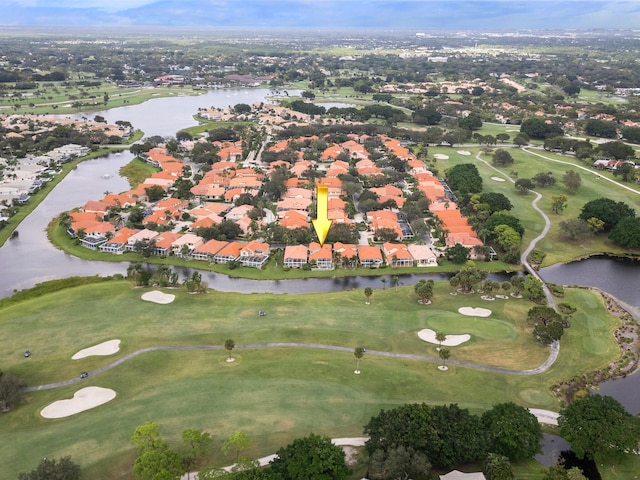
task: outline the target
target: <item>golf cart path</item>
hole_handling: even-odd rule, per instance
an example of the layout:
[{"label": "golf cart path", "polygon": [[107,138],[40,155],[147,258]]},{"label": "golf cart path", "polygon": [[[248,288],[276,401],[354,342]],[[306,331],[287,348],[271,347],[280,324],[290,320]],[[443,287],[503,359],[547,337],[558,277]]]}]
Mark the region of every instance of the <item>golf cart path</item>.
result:
[{"label": "golf cart path", "polygon": [[[556,341],[551,347],[549,357],[539,366],[533,369],[521,370],[508,369],[455,360],[448,360],[448,364],[485,371],[515,375],[527,376],[539,374],[547,370],[556,361],[559,351],[559,345]],[[112,369],[142,354],[153,351],[184,351],[207,350],[220,351],[224,350],[224,346],[218,345],[202,345],[200,346],[158,346],[143,348],[131,353],[116,361],[90,372],[88,376],[92,377]],[[280,342],[282,343],[264,343],[236,345],[236,349],[292,348],[303,348],[338,351],[353,353],[353,348],[329,345],[308,343]],[[438,357],[414,354],[368,350],[365,354],[382,357],[400,358],[438,363],[443,361]],[[84,380],[78,377],[69,380],[26,388],[24,392],[47,390],[78,383]]]}]

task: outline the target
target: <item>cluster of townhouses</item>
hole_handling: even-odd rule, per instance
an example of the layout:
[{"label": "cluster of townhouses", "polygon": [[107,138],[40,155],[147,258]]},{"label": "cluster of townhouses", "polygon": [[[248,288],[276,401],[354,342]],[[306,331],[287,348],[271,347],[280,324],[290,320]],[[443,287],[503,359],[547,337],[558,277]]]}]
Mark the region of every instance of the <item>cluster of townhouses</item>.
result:
[{"label": "cluster of townhouses", "polygon": [[[141,246],[148,246],[148,254],[164,256],[171,255],[217,263],[239,262],[246,266],[262,268],[272,253],[270,245],[260,241],[207,241],[195,234],[198,228],[215,226],[226,220],[236,222],[245,236],[250,236],[259,223],[250,219],[248,214],[254,207],[250,205],[234,206],[233,202],[242,195],[257,196],[268,175],[276,168],[286,168],[292,176],[285,182],[286,190],[276,205],[272,221],[287,229],[311,228],[309,209],[314,200],[316,185],[328,186],[328,216],[335,223],[355,224],[347,213],[341,174],[349,172],[350,164],[336,158],[346,151],[359,176],[382,175],[383,170],[370,160],[363,143],[367,137],[353,135],[349,141],[328,146],[318,162],[304,159],[302,150],[297,161],[275,161],[265,169],[242,168],[242,149],[238,142],[217,142],[220,159],[191,190],[196,202],[167,197],[155,203],[149,203],[146,196],[148,187],[159,186],[167,192],[183,172],[184,164],[159,146],[146,153],[147,162],[161,169],[136,188],[119,194],[108,193],[102,200],[87,202],[79,211],[70,213],[71,225],[68,233],[79,236],[82,246],[114,254],[140,250]],[[379,203],[391,199],[399,207],[367,212],[366,222],[371,232],[386,229],[396,232],[396,241],[379,244],[318,244],[285,246],[282,267],[299,268],[307,264],[318,269],[331,269],[337,266],[359,266],[373,268],[386,264],[392,266],[435,266],[440,252],[431,245],[411,244],[413,232],[399,210],[406,201],[405,192],[392,184],[370,189],[379,195]],[[434,176],[424,164],[396,139],[381,137],[387,151],[406,161],[416,187],[430,200],[430,210],[439,218],[446,235],[446,246],[452,246],[458,243],[471,249],[482,244],[456,206],[442,181]],[[143,225],[168,226],[171,230],[116,228],[112,223],[103,221],[110,209],[129,207],[140,202],[148,204]],[[318,137],[309,137],[278,143],[269,148],[275,153]],[[311,181],[304,175],[310,168],[323,171],[324,176]]]}]

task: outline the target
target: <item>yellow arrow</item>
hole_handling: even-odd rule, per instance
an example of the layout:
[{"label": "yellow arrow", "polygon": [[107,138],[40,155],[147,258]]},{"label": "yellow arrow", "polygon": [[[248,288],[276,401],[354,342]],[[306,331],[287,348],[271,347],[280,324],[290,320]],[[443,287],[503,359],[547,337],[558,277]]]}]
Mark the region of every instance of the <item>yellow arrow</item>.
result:
[{"label": "yellow arrow", "polygon": [[328,219],[328,186],[317,186],[317,218],[312,220],[313,225],[319,240],[320,245],[323,246],[330,228],[333,221]]}]

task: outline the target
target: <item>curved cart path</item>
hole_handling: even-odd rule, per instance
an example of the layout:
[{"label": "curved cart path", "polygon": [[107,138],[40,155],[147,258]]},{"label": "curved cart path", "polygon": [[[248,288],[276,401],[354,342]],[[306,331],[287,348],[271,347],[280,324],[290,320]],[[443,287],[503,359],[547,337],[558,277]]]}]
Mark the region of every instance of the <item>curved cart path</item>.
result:
[{"label": "curved cart path", "polygon": [[[463,361],[449,360],[448,364],[485,371],[523,376],[534,375],[544,372],[555,362],[559,352],[559,346],[557,342],[551,345],[550,355],[544,363],[534,369],[522,370],[516,370],[477,364]],[[144,353],[153,351],[210,350],[222,351],[225,347],[216,345],[202,345],[200,346],[158,346],[144,348],[131,353],[105,366],[89,372],[89,378],[112,369]],[[284,343],[265,343],[236,345],[236,349],[290,348],[304,348],[328,350],[343,352],[352,352],[354,348],[321,344],[282,342]],[[367,350],[365,354],[383,357],[401,358],[440,363],[441,359],[437,357],[423,355]],[[54,383],[25,388],[25,392],[48,390],[81,382],[85,380],[78,377],[73,379]]]}]

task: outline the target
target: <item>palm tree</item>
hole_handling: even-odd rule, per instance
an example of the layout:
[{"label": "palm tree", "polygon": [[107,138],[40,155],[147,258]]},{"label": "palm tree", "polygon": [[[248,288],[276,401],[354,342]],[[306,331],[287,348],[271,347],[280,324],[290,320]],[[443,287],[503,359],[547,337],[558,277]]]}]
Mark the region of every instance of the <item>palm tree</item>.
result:
[{"label": "palm tree", "polygon": [[59,224],[65,231],[69,229],[71,225],[71,217],[69,213],[67,212],[62,212],[59,216]]},{"label": "palm tree", "polygon": [[383,289],[387,290],[386,289],[386,287],[387,279],[384,277],[383,276],[380,280],[383,284]]},{"label": "palm tree", "polygon": [[450,357],[450,350],[446,348],[441,348],[439,351],[439,356],[443,361],[443,365],[439,368],[442,370],[447,370],[446,364],[446,360]]},{"label": "palm tree", "polygon": [[394,287],[395,287],[396,291],[400,283],[399,278],[397,275],[395,275],[391,277],[391,286]]},{"label": "palm tree", "polygon": [[233,339],[227,339],[224,344],[224,348],[228,351],[228,355],[227,362],[233,362],[234,360],[231,356],[231,352],[234,348],[235,347],[235,343]]},{"label": "palm tree", "polygon": [[442,350],[441,346],[443,341],[447,340],[446,339],[446,335],[444,332],[440,331],[439,331],[435,333],[435,338],[439,343],[438,351],[440,351]]},{"label": "palm tree", "polygon": [[372,288],[370,287],[366,287],[364,290],[364,294],[366,298],[366,304],[370,304],[370,298],[373,292]]},{"label": "palm tree", "polygon": [[359,366],[360,360],[364,355],[365,351],[366,351],[364,347],[360,346],[355,348],[354,353],[357,362],[356,366],[356,370],[353,372],[356,374],[360,374]]}]

